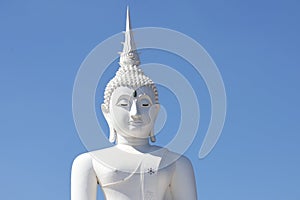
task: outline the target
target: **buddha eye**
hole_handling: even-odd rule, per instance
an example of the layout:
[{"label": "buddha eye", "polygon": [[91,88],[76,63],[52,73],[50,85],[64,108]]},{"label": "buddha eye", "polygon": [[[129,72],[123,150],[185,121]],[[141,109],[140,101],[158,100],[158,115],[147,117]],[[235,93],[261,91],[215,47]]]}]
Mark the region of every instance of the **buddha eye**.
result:
[{"label": "buddha eye", "polygon": [[128,108],[130,102],[129,101],[127,98],[120,98],[117,103],[117,106],[124,107],[124,108]]},{"label": "buddha eye", "polygon": [[148,107],[152,104],[151,103],[148,98],[142,98],[140,102],[141,107]]}]

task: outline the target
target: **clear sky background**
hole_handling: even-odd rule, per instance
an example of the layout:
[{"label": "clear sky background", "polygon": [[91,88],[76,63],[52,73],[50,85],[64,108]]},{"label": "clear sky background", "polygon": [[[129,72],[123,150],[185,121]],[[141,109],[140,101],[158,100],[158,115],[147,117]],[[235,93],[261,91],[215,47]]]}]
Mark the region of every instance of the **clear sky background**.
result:
[{"label": "clear sky background", "polygon": [[[216,63],[222,75],[226,89],[228,102],[226,123],[221,138],[212,152],[203,160],[198,160],[198,153],[209,119],[209,98],[204,83],[200,83],[204,89],[197,94],[201,99],[201,115],[200,130],[194,142],[185,155],[191,159],[195,170],[199,199],[204,200],[300,200],[300,115],[300,83],[299,79],[300,25],[300,2],[295,0],[281,0],[223,1],[225,0],[197,1],[143,1],[57,0],[0,0],[0,109],[0,150],[1,154],[0,175],[0,199],[12,200],[23,199],[37,200],[70,199],[70,174],[72,161],[77,155],[86,151],[77,134],[72,115],[72,90],[76,74],[82,61],[95,46],[110,36],[124,30],[126,5],[130,5],[133,28],[152,26],[168,28],[179,31],[193,38],[205,48]],[[149,52],[145,51],[140,58],[148,62],[161,62],[172,66],[184,61],[164,52]],[[171,136],[167,134],[159,134],[158,141],[165,141]],[[161,101],[167,103],[168,95],[167,91],[161,95]],[[97,102],[102,103],[102,90],[95,97]],[[164,132],[172,131],[172,124],[169,123]],[[177,120],[171,116],[169,120]]]}]

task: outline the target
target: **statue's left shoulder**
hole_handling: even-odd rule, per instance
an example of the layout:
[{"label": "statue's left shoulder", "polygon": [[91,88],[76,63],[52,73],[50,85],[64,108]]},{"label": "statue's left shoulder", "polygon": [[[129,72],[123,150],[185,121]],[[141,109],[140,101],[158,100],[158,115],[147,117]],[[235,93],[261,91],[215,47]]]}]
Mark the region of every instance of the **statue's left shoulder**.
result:
[{"label": "statue's left shoulder", "polygon": [[178,165],[182,167],[188,167],[188,168],[192,167],[192,163],[191,163],[190,159],[183,155],[181,155],[176,162],[176,165]]}]

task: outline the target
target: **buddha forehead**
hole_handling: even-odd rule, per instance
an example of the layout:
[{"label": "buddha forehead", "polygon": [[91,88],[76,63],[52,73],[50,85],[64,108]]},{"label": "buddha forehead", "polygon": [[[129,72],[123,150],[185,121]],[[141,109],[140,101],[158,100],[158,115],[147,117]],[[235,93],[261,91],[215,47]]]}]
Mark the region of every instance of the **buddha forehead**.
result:
[{"label": "buddha forehead", "polygon": [[[147,93],[148,96],[152,99],[153,103],[158,103],[158,92],[156,87],[152,80],[148,77],[144,75],[142,71],[136,66],[132,67],[121,67],[116,74],[116,75],[107,85],[105,89],[104,96],[104,104],[107,110],[108,108],[109,110],[110,103],[112,99],[117,97],[112,97],[114,92],[114,96],[116,96],[116,94],[125,93],[125,92],[131,95],[135,91],[141,93]],[[121,74],[123,70],[127,70],[126,73]]]},{"label": "buddha forehead", "polygon": [[126,97],[129,99],[137,99],[141,97],[147,96],[153,103],[156,103],[156,95],[151,86],[150,86],[144,85],[146,86],[142,86],[135,88],[125,86],[121,86],[115,89],[112,94],[110,101],[110,105],[114,105],[115,101],[119,101],[117,100],[121,97]]}]

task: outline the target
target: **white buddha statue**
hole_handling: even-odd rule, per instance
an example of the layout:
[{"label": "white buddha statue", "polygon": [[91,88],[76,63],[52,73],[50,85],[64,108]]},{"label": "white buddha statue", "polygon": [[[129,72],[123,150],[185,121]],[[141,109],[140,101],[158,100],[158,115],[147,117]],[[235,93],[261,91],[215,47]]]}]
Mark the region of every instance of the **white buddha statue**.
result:
[{"label": "white buddha statue", "polygon": [[120,56],[120,67],[115,76],[106,86],[104,97],[104,103],[100,106],[109,126],[110,132],[109,141],[116,144],[112,147],[90,152],[79,155],[73,162],[71,180],[71,200],[96,200],[98,184],[100,186],[107,200],[196,200],[197,198],[194,174],[191,162],[185,157],[169,151],[165,148],[149,144],[149,140],[155,143],[155,138],[153,130],[156,117],[159,111],[158,94],[156,87],[152,80],[144,74],[139,66],[140,62],[134,43],[130,25],[129,11],[127,8],[127,15],[125,37],[123,51]]}]

